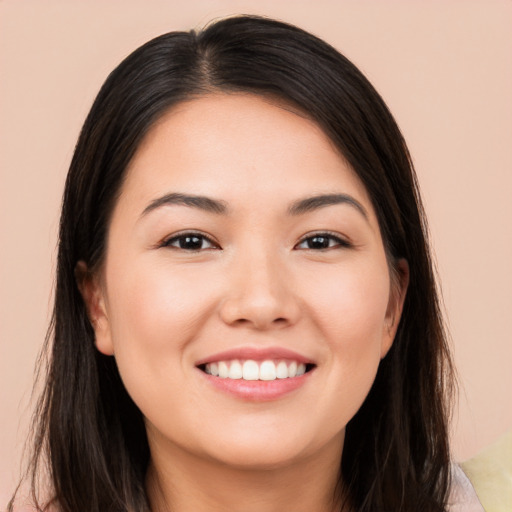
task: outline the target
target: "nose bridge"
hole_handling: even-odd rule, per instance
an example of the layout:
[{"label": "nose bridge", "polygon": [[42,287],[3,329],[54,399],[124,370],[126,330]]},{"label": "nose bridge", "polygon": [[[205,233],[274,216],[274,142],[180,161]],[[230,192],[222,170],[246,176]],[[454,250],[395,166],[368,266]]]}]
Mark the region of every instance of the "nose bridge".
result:
[{"label": "nose bridge", "polygon": [[248,324],[252,327],[262,329],[277,325],[281,326],[295,322],[298,314],[298,305],[294,295],[288,271],[282,257],[275,248],[260,244],[250,246],[235,256],[229,281],[229,289],[222,308],[223,319],[228,323]]}]

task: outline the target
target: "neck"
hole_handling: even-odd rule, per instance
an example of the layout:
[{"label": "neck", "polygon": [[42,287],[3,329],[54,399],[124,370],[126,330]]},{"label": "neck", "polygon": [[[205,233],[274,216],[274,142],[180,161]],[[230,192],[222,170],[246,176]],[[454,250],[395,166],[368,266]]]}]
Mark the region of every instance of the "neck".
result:
[{"label": "neck", "polygon": [[337,512],[341,510],[341,501],[337,493],[341,450],[339,439],[336,446],[328,445],[322,453],[279,468],[237,468],[214,461],[198,457],[174,447],[170,450],[152,450],[152,457],[146,480],[147,491],[152,512],[188,512],[192,510],[201,510],[201,512],[218,512],[227,510],[249,512],[280,512],[284,510],[294,510],[294,512]]}]

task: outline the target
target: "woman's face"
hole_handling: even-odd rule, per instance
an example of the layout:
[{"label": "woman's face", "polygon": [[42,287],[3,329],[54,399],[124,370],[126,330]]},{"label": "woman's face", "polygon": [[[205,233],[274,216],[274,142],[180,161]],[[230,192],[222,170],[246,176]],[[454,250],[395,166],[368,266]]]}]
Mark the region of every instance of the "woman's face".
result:
[{"label": "woman's face", "polygon": [[380,361],[390,348],[399,318],[405,287],[392,293],[388,265],[375,213],[364,186],[319,127],[313,122],[284,107],[250,94],[215,94],[174,106],[149,132],[130,165],[110,225],[106,258],[101,273],[83,288],[95,329],[97,349],[114,357],[127,390],[144,415],[151,447],[172,455],[183,454],[241,467],[268,468],[294,463],[327,452],[341,455],[346,423],[355,415],[370,389]]}]

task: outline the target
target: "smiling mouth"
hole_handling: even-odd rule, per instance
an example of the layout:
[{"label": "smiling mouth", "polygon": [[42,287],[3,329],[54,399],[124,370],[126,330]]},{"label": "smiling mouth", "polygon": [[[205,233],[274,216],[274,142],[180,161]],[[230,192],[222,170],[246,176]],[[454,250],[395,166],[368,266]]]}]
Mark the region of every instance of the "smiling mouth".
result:
[{"label": "smiling mouth", "polygon": [[314,364],[304,363],[292,360],[274,360],[270,359],[259,361],[250,359],[244,360],[235,359],[233,360],[224,360],[202,364],[197,367],[209,375],[223,379],[254,381],[272,381],[278,379],[287,379],[299,377],[312,370],[315,366]]}]

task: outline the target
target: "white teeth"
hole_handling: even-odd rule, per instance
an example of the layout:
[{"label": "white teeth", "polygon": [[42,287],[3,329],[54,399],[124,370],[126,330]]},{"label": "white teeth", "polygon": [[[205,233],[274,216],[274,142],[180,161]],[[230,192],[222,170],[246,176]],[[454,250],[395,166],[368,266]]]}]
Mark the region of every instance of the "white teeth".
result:
[{"label": "white teeth", "polygon": [[229,369],[227,363],[223,361],[220,361],[218,364],[219,376],[221,378],[227,378],[229,375]]},{"label": "white teeth", "polygon": [[238,360],[236,360],[231,363],[228,377],[231,379],[241,379],[243,375],[243,371],[242,366]]},{"label": "white teeth", "polygon": [[246,380],[258,380],[259,378],[259,367],[257,363],[252,360],[248,360],[244,362],[243,367],[243,379]]},{"label": "white teeth", "polygon": [[217,363],[211,363],[208,365],[206,365],[206,369],[207,368],[209,367],[210,372],[209,373],[214,376],[219,376],[219,372],[218,365]]},{"label": "white teeth", "polygon": [[252,360],[247,360],[242,363],[238,360],[220,361],[206,364],[204,368],[205,373],[222,378],[227,378],[235,380],[241,379],[249,381],[254,381],[258,380],[267,381],[271,381],[276,379],[281,379],[297,377],[303,375],[306,371],[306,364],[293,361],[286,361],[282,360],[277,363],[272,360],[266,360],[259,362]]},{"label": "white teeth", "polygon": [[259,371],[259,376],[260,380],[265,380],[267,381],[276,379],[276,367],[274,362],[269,360],[265,360],[261,365]]},{"label": "white teeth", "polygon": [[289,374],[288,373],[288,368],[285,362],[283,361],[282,361],[278,363],[276,370],[276,377],[279,379],[288,378]]}]

